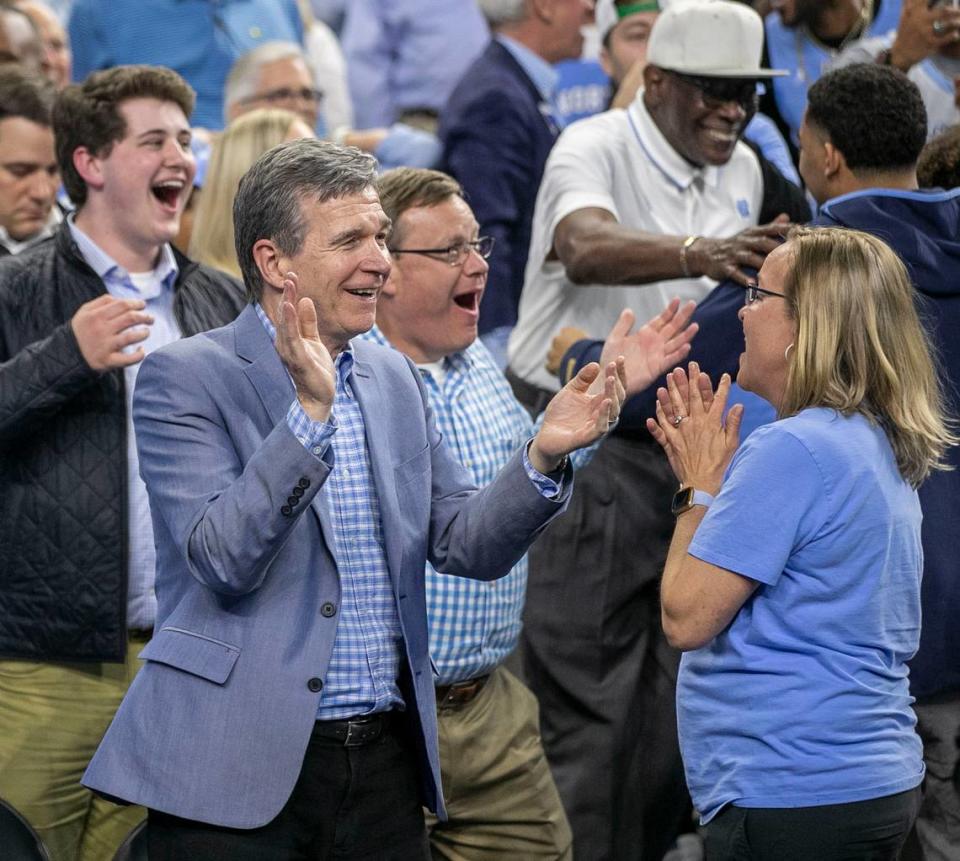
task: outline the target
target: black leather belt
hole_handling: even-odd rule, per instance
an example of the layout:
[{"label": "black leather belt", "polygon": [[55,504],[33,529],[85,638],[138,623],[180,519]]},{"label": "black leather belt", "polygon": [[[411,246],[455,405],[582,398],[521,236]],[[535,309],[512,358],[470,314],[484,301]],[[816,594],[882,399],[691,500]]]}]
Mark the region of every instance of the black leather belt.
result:
[{"label": "black leather belt", "polygon": [[484,688],[489,678],[489,674],[449,685],[436,685],[436,696],[438,708],[455,708],[465,706],[474,700]]},{"label": "black leather belt", "polygon": [[377,713],[341,720],[319,720],[315,722],[313,734],[320,737],[336,741],[346,747],[358,747],[374,742],[393,727],[396,719],[396,712],[390,711]]},{"label": "black leather belt", "polygon": [[128,639],[140,641],[149,641],[152,637],[155,629],[151,628],[127,628]]}]

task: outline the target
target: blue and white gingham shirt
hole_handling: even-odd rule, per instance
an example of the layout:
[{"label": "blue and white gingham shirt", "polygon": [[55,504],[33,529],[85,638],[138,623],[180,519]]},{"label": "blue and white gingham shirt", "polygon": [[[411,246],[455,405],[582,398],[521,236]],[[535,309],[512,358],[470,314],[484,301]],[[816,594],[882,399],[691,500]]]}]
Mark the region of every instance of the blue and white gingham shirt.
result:
[{"label": "blue and white gingham shirt", "polygon": [[[312,422],[295,397],[287,414],[287,424],[304,446],[316,456],[323,456],[332,445],[335,465],[324,485],[335,544],[330,548],[338,568],[341,590],[336,636],[316,717],[325,721],[404,706],[397,681],[401,651],[402,633],[385,555],[380,509],[365,437],[362,413],[350,387],[354,358],[348,345],[335,359],[336,390],[330,422]],[[259,304],[255,308],[272,341],[276,339],[276,329]]]},{"label": "blue and white gingham shirt", "polygon": [[[512,456],[534,434],[534,423],[513,396],[512,390],[479,338],[470,347],[443,359],[444,378],[438,382],[426,368],[420,369],[438,428],[477,486],[489,484]],[[438,684],[451,684],[491,672],[516,646],[520,631],[528,568],[525,555],[504,578],[488,582],[437,573],[427,562],[426,574],[430,653],[439,673]],[[550,496],[558,492],[558,485],[536,472],[524,457],[527,473],[544,495]],[[387,346],[392,346],[376,326],[363,338]]]}]

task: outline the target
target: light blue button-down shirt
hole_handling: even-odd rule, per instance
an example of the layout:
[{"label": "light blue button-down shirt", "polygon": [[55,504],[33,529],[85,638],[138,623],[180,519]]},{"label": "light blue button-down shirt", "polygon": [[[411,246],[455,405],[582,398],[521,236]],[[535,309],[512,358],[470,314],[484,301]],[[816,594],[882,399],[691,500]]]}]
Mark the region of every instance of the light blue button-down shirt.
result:
[{"label": "light blue button-down shirt", "polygon": [[533,51],[517,41],[502,34],[498,34],[493,37],[510,53],[533,83],[542,99],[541,110],[549,123],[553,124],[558,132],[562,127],[562,118],[554,103],[554,97],[559,79],[559,72],[549,63]]},{"label": "light blue button-down shirt", "polygon": [[[519,448],[532,437],[536,429],[526,410],[521,407],[486,347],[478,340],[464,351],[454,353],[442,360],[442,380],[425,368],[420,370],[437,426],[450,448],[478,486],[488,485]],[[439,672],[437,684],[450,684],[492,672],[518,644],[529,563],[525,555],[506,576],[489,582],[438,573],[427,562],[426,575],[430,654]],[[559,486],[535,470],[524,457],[527,474],[545,496],[556,494]],[[391,346],[376,326],[362,337],[385,346]],[[592,454],[593,448],[576,452],[570,457],[575,467],[582,466]]]},{"label": "light blue button-down shirt", "polygon": [[[288,427],[309,451],[321,458],[332,448],[334,465],[324,486],[333,534],[332,554],[336,562],[341,585],[341,602],[337,610],[337,631],[318,709],[317,719],[331,720],[403,706],[403,700],[397,682],[401,649],[402,633],[385,554],[380,508],[364,431],[363,416],[352,391],[351,380],[354,358],[348,345],[335,359],[336,389],[330,422],[312,422],[295,397],[287,414]],[[255,309],[271,340],[276,340],[276,329],[259,304]]]},{"label": "light blue button-down shirt", "polygon": [[[140,472],[132,414],[132,399],[140,363],[124,368],[126,416],[128,513],[127,527],[128,557],[127,622],[128,628],[152,628],[156,615],[156,600],[154,592],[156,554],[148,497]],[[131,351],[141,345],[147,354],[180,338],[181,334],[173,313],[174,283],[178,273],[177,264],[170,245],[164,245],[155,268],[149,273],[132,275],[117,263],[75,224],[72,214],[68,219],[68,226],[83,258],[103,282],[108,294],[118,298],[143,300],[146,304],[145,311],[154,317],[147,339],[127,349]]]},{"label": "light blue button-down shirt", "polygon": [[460,79],[490,41],[487,25],[474,0],[392,0],[386,3],[381,0],[349,0],[341,41],[347,64],[349,86],[357,128],[389,126],[406,110],[423,108],[440,111]]}]

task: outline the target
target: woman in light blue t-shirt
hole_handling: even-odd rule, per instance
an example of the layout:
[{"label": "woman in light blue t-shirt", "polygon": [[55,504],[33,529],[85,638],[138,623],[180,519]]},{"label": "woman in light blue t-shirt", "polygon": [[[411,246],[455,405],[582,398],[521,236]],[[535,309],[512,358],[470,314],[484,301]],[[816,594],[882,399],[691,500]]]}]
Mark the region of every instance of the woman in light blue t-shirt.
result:
[{"label": "woman in light blue t-shirt", "polygon": [[902,263],[882,241],[860,232],[833,229],[800,229],[767,258],[740,314],[746,343],[737,382],[775,405],[780,420],[754,431],[737,450],[741,406],[722,417],[730,381],[725,374],[714,396],[709,378],[695,367],[671,374],[649,427],[665,450],[682,485],[673,505],[678,518],[663,577],[662,612],[665,633],[683,655],[677,693],[679,732],[688,785],[706,828],[707,858],[714,859],[895,859],[915,818],[924,767],[909,694],[906,662],[917,649],[920,628],[921,516],[915,488],[940,461],[953,438],[947,428],[930,352],[913,304],[913,291]]}]

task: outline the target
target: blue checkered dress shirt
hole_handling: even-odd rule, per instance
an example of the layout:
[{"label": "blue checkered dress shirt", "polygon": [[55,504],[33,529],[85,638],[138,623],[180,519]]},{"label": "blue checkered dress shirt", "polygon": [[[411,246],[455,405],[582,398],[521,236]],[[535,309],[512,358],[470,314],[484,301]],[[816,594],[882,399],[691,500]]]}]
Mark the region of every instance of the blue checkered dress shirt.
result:
[{"label": "blue checkered dress shirt", "polygon": [[[509,385],[485,347],[478,338],[470,347],[443,359],[444,377],[440,383],[425,369],[420,369],[436,423],[448,446],[468,470],[474,483],[481,487],[491,482],[511,457],[534,434],[534,424],[513,395]],[[430,654],[439,672],[438,684],[450,684],[490,672],[515,648],[520,632],[528,566],[525,555],[504,578],[487,582],[438,573],[428,562],[426,568]],[[558,485],[536,472],[524,457],[526,472],[547,497],[558,492]],[[361,337],[386,346],[391,345],[376,327]]]},{"label": "blue checkered dress shirt", "polygon": [[[321,458],[332,446],[335,465],[323,487],[333,528],[334,545],[331,549],[340,576],[341,596],[335,641],[318,709],[317,719],[331,720],[404,706],[397,680],[401,650],[402,633],[385,555],[380,510],[365,435],[362,413],[350,387],[354,358],[348,345],[335,359],[336,390],[330,422],[312,422],[295,397],[287,414],[288,426],[306,448]],[[256,310],[272,341],[276,339],[276,329],[258,304]]]}]

